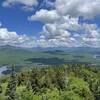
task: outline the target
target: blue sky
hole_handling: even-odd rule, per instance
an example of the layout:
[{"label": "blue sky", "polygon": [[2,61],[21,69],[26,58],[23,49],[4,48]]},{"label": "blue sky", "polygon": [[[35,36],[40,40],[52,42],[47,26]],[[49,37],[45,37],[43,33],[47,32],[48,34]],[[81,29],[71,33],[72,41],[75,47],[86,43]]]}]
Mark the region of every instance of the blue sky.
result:
[{"label": "blue sky", "polygon": [[0,0],[0,24],[1,22],[0,29],[0,41],[2,45],[7,45],[7,44],[16,46],[27,47],[76,47],[100,47],[100,5],[100,1],[98,0],[92,0],[94,1],[88,0],[75,0],[77,1],[71,0],[22,0]]},{"label": "blue sky", "polygon": [[15,31],[19,34],[23,34],[34,35],[38,36],[40,31],[42,30],[43,23],[37,21],[31,22],[27,20],[28,16],[32,15],[34,13],[29,11],[27,11],[27,12],[20,9],[20,6],[12,7],[2,7],[2,4],[4,0],[0,0],[0,20],[3,25],[3,27],[9,28],[7,29],[10,31]]}]

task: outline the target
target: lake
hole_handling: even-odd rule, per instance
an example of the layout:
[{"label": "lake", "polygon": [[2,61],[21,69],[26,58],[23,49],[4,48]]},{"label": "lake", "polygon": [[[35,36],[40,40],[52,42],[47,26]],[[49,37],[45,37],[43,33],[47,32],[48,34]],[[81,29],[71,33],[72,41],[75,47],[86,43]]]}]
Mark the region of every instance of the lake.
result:
[{"label": "lake", "polygon": [[0,68],[0,76],[4,75],[3,72],[6,71],[7,71],[8,67],[9,66],[3,66],[1,67]]}]

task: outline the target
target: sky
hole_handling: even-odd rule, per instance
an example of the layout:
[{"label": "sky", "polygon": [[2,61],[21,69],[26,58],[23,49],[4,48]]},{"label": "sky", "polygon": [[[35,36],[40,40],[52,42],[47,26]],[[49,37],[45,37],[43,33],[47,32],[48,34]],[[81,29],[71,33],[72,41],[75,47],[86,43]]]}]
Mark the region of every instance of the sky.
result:
[{"label": "sky", "polygon": [[50,47],[100,47],[100,0],[0,0],[0,46],[5,45],[10,45],[15,46],[28,48],[41,47],[45,48]]}]

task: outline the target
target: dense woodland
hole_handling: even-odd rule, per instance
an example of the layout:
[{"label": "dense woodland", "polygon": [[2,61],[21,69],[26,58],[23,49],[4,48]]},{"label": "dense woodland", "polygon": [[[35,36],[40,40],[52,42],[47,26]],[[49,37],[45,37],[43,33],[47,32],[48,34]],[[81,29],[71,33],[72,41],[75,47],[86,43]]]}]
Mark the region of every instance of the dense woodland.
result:
[{"label": "dense woodland", "polygon": [[0,78],[0,100],[100,100],[100,69],[98,68],[93,67],[89,67],[86,65],[77,64],[73,65],[69,64],[70,65],[62,65],[42,67],[33,67],[33,68],[29,70],[25,70],[16,74],[14,67],[12,67],[11,75],[9,76],[5,76]]}]

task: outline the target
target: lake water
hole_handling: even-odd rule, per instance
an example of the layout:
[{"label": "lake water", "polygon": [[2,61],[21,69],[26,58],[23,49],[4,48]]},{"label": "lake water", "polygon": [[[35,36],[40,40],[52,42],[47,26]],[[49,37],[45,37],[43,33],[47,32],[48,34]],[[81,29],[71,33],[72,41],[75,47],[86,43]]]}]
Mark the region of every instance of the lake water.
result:
[{"label": "lake water", "polygon": [[8,69],[7,66],[4,66],[0,67],[0,76],[2,76],[4,71],[6,71]]}]

